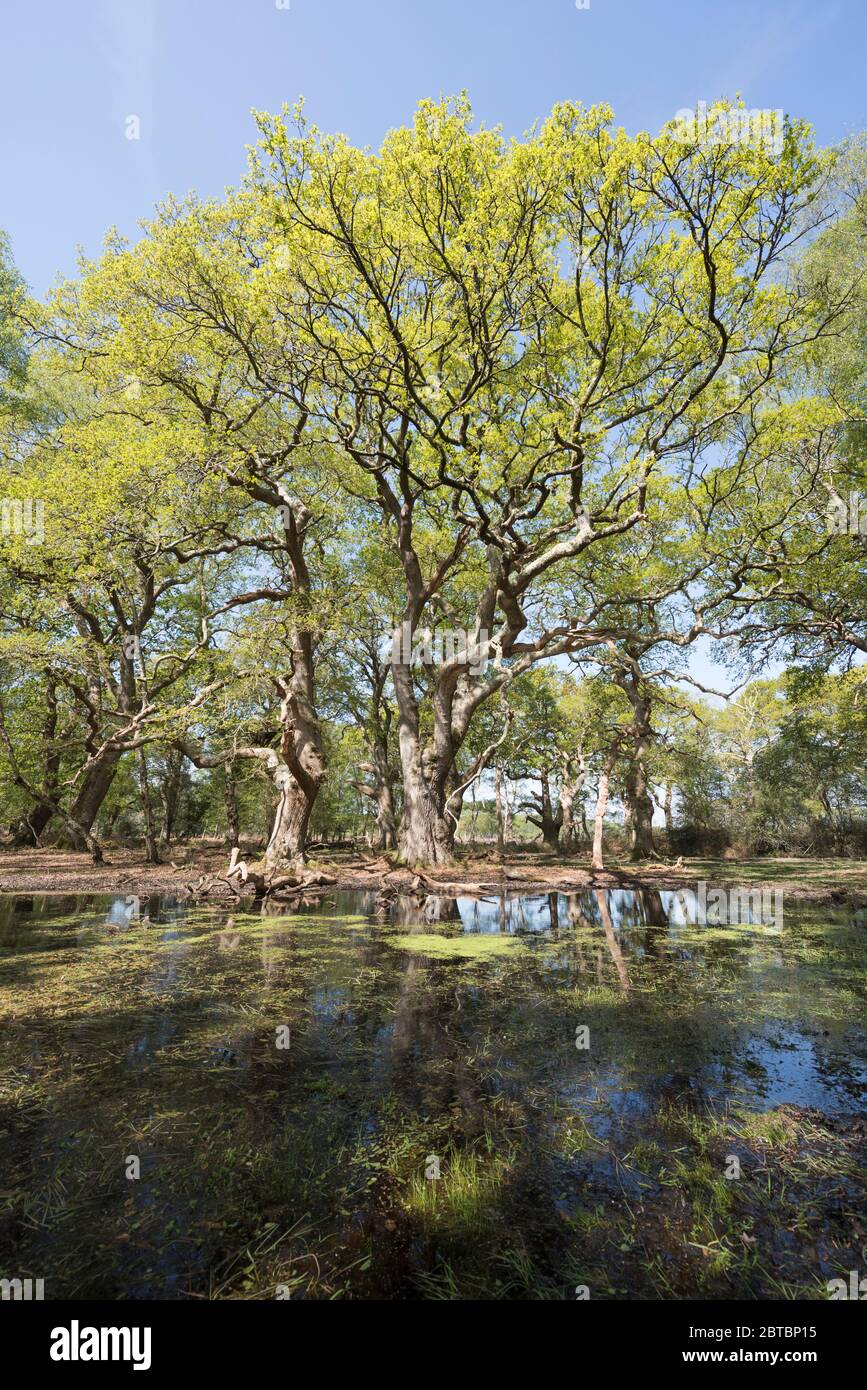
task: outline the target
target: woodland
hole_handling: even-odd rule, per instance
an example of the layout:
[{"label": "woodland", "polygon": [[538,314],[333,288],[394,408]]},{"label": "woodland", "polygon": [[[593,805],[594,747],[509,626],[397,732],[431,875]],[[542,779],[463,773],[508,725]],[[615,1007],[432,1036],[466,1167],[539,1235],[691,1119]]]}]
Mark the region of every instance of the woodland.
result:
[{"label": "woodland", "polygon": [[426,102],[373,153],[307,122],[302,107],[257,116],[245,174],[218,200],[168,198],[133,242],[109,232],[103,253],[41,301],[29,295],[4,241],[0,277],[0,819],[5,853],[51,845],[99,866],[121,844],[154,865],[200,837],[242,849],[260,889],[350,844],[412,868],[452,870],[470,848],[503,862],[515,846],[590,865],[699,855],[867,855],[864,383],[867,160],[863,139],[817,149],[805,122],[787,119],[780,151],[749,140],[686,139],[678,125],[628,135],[609,109],[562,102],[523,140],[477,125],[466,97]]}]

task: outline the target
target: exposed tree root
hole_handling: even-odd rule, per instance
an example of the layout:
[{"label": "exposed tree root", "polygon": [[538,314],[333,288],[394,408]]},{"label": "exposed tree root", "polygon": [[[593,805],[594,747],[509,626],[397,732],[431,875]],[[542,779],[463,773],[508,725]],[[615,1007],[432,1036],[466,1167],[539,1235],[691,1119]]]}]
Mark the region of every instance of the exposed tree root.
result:
[{"label": "exposed tree root", "polygon": [[336,878],[321,871],[301,869],[296,872],[277,874],[249,865],[239,858],[239,850],[235,847],[226,873],[208,877],[201,875],[197,883],[185,885],[188,895],[198,900],[205,900],[219,892],[224,897],[227,891],[235,901],[248,897],[258,900],[299,898],[311,889],[330,886],[337,882]]}]

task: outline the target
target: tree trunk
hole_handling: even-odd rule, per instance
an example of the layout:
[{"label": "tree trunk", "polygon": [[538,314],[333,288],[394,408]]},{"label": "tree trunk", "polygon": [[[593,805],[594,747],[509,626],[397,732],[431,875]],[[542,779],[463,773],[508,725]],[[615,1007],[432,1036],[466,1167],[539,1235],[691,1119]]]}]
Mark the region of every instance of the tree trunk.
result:
[{"label": "tree trunk", "polygon": [[508,783],[504,781],[504,806],[503,829],[505,845],[508,846],[512,832],[514,815],[514,797],[510,800]]},{"label": "tree trunk", "polygon": [[[98,813],[112,784],[121,755],[118,750],[110,750],[95,762],[86,775],[81,788],[69,812],[70,818],[84,831],[91,832]],[[86,837],[79,830],[70,834],[74,849],[83,851],[89,848]]]},{"label": "tree trunk", "polygon": [[[314,648],[312,628],[302,623],[290,632],[291,668],[288,676],[276,682],[282,695],[280,719],[281,724],[280,759],[268,763],[278,794],[277,810],[265,856],[266,873],[272,873],[303,864],[310,817],[326,771],[322,734],[315,703]],[[284,496],[280,511],[295,595],[302,614],[310,608],[311,581],[303,550],[312,515],[302,501]]]},{"label": "tree trunk", "polygon": [[453,763],[446,782],[446,794],[443,805],[444,812],[441,817],[443,830],[449,854],[453,853],[461,818],[464,797],[466,789],[461,787],[460,776],[457,767]]},{"label": "tree trunk", "polygon": [[591,865],[594,870],[604,870],[603,853],[603,837],[604,823],[609,797],[610,778],[612,767],[610,761],[606,761],[600,774],[595,815]]},{"label": "tree trunk", "polygon": [[51,821],[54,813],[51,806],[43,802],[33,807],[16,821],[11,828],[11,846],[16,848],[35,847],[39,845],[41,836]]},{"label": "tree trunk", "polygon": [[178,750],[171,748],[166,751],[166,774],[161,787],[161,796],[163,816],[159,837],[160,842],[164,847],[168,847],[173,837],[178,808],[183,760],[182,756]]},{"label": "tree trunk", "polygon": [[429,865],[450,865],[453,861],[448,830],[441,814],[442,797],[438,797],[421,772],[420,750],[417,746],[414,752],[409,752],[405,762],[402,754],[404,793],[404,806],[399,835],[399,849],[401,858],[408,864]]},{"label": "tree trunk", "polygon": [[420,738],[418,714],[409,661],[393,661],[392,668],[398,714],[398,739],[404,794],[403,814],[399,834],[400,857],[408,864],[429,865],[452,865],[451,839],[444,814],[444,777],[432,758],[424,759]]},{"label": "tree trunk", "polygon": [[495,799],[497,834],[497,849],[498,857],[502,860],[504,856],[505,846],[505,826],[502,789],[502,776],[501,769],[497,767],[495,773]]},{"label": "tree trunk", "polygon": [[356,782],[352,783],[356,790],[376,803],[377,838],[373,847],[384,850],[394,850],[397,845],[397,826],[395,810],[393,778],[389,767],[387,749],[376,740],[371,751],[371,761],[360,765],[360,770],[372,775],[373,783]]},{"label": "tree trunk", "polygon": [[575,846],[575,831],[573,814],[574,796],[571,788],[564,784],[561,788],[560,799],[562,814],[562,845],[564,852],[571,853]]},{"label": "tree trunk", "polygon": [[627,781],[626,794],[630,835],[630,859],[635,861],[656,855],[652,830],[653,808],[653,800],[649,793],[644,759],[638,758],[631,765]]},{"label": "tree trunk", "polygon": [[650,795],[646,767],[646,758],[654,738],[651,722],[651,700],[643,675],[634,653],[629,651],[630,662],[629,669],[617,680],[632,705],[631,744],[630,759],[625,788],[626,821],[630,834],[630,857],[632,861],[655,856],[652,829],[653,801]]},{"label": "tree trunk", "polygon": [[285,764],[279,764],[272,772],[272,779],[280,794],[270,836],[264,857],[265,871],[268,876],[299,866],[304,862],[308,828],[314,802],[307,794]]},{"label": "tree trunk", "polygon": [[560,802],[562,813],[562,834],[564,851],[568,853],[573,852],[578,848],[579,837],[576,819],[576,802],[580,810],[582,823],[586,831],[583,809],[583,794],[586,777],[586,767],[583,755],[579,754],[563,758],[560,797]]},{"label": "tree trunk", "polygon": [[[42,745],[44,752],[43,790],[46,796],[53,799],[56,795],[61,762],[61,750],[56,740],[57,728],[57,703],[55,682],[49,676],[46,689],[46,715],[41,732]],[[20,818],[13,830],[13,845],[17,847],[28,845],[38,846],[41,836],[53,817],[53,812],[49,802],[40,802]]]},{"label": "tree trunk", "polygon": [[149,785],[147,761],[144,747],[140,746],[136,751],[136,758],[138,766],[140,792],[144,823],[144,834],[146,854],[146,862],[150,864],[157,864],[161,863],[158,851],[152,802]]},{"label": "tree trunk", "polygon": [[239,817],[237,798],[237,790],[233,767],[231,761],[226,763],[224,792],[227,824],[226,842],[229,848],[238,847],[240,842]]},{"label": "tree trunk", "polygon": [[563,820],[562,805],[555,807],[552,800],[549,775],[546,770],[539,773],[540,793],[533,801],[524,803],[525,807],[537,810],[538,814],[534,815],[528,813],[527,818],[541,830],[543,842],[547,848],[557,855],[560,849],[559,837]]},{"label": "tree trunk", "polygon": [[379,839],[377,848],[385,850],[394,850],[397,845],[397,827],[394,803],[394,793],[390,778],[386,777],[379,782],[376,793],[377,813],[377,822]]},{"label": "tree trunk", "polygon": [[666,833],[670,840],[673,828],[672,805],[672,786],[668,781],[665,785],[662,806]]},{"label": "tree trunk", "polygon": [[548,820],[545,824],[542,831],[542,837],[545,847],[554,854],[559,855],[560,851],[560,840],[559,842],[560,829],[559,825],[554,821]]}]

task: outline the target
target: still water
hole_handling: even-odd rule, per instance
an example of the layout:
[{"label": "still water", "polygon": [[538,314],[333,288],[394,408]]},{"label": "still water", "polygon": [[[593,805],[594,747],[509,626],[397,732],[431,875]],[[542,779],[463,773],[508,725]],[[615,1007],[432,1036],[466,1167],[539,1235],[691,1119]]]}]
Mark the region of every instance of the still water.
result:
[{"label": "still water", "polygon": [[786,903],[785,914],[749,909],[727,926],[697,911],[693,896],[620,890],[486,899],[400,899],[386,914],[364,893],[335,893],[289,915],[185,906],[168,898],[0,897],[0,1277],[45,1278],[45,1298],[487,1298],[500,1299],[825,1297],[826,1281],[864,1264],[867,929],[857,913]]}]

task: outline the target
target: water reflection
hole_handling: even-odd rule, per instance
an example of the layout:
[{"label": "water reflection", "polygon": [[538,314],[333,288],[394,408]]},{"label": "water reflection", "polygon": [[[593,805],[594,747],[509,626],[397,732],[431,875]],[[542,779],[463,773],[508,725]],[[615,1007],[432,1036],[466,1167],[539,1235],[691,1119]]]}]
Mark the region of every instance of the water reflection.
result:
[{"label": "water reflection", "polygon": [[[676,890],[588,889],[578,893],[518,894],[429,899],[421,908],[408,898],[399,907],[400,920],[452,920],[455,911],[446,911],[443,905],[451,900],[465,930],[477,932],[557,932],[563,924],[603,923],[606,912],[614,931],[639,926],[755,926],[770,930],[782,928],[782,916],[776,895],[749,887],[705,890],[692,888]],[[436,911],[428,907],[427,903],[436,904]]]},{"label": "water reflection", "polygon": [[[206,1296],[215,1288],[269,1295],[270,1282],[285,1281],[302,1296],[567,1296],[578,1252],[612,1288],[624,1278],[593,1214],[634,1221],[637,1200],[653,1209],[640,1236],[652,1257],[628,1276],[626,1293],[660,1297],[659,1269],[670,1283],[691,1257],[692,1202],[707,1210],[717,1153],[736,1152],[770,1173],[778,1128],[784,1164],[809,1140],[811,1164],[820,1162],[825,1124],[834,1163],[855,1143],[867,1088],[864,998],[867,933],[850,914],[830,915],[796,905],[769,930],[763,903],[736,922],[702,922],[698,895],[613,890],[451,898],[421,894],[384,903],[374,894],[331,892],[323,902],[277,914],[248,904],[202,908],[163,898],[42,897],[0,901],[0,1069],[0,1166],[15,1176],[0,1224],[0,1264],[55,1268],[56,1296]],[[816,1206],[820,1230],[790,1235],[800,1218],[785,1203],[815,1203],[807,1161],[803,1171],[786,1169],[769,1199],[785,1239],[760,1268],[790,1267],[795,1282],[836,1237],[833,1218]],[[769,1297],[773,1294],[734,1237],[722,1292]],[[684,1267],[681,1296],[715,1292],[711,1271]],[[730,1203],[742,1231],[759,1219],[747,1184]],[[142,1154],[142,1184],[129,1185],[119,1163],[128,1153]],[[444,1177],[435,1192],[424,1177],[424,1159],[440,1156]],[[848,1171],[836,1180],[850,1210],[855,1199]],[[576,1028],[588,1029],[589,1048],[576,1047]],[[233,1252],[255,1250],[237,1267]]]}]

